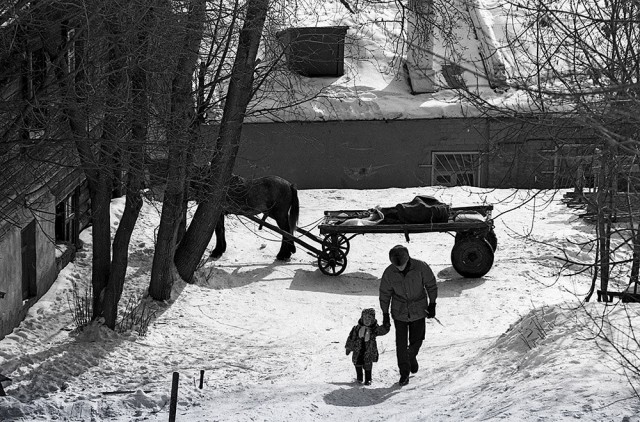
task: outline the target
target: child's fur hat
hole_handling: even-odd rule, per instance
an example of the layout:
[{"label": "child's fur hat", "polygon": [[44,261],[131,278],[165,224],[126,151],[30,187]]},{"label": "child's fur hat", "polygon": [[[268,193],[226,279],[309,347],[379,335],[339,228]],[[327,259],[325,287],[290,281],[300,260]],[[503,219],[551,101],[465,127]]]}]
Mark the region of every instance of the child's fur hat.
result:
[{"label": "child's fur hat", "polygon": [[374,321],[375,319],[375,312],[374,308],[366,308],[368,309],[363,309],[361,316],[362,320],[364,320],[364,318],[366,315],[370,316]]}]

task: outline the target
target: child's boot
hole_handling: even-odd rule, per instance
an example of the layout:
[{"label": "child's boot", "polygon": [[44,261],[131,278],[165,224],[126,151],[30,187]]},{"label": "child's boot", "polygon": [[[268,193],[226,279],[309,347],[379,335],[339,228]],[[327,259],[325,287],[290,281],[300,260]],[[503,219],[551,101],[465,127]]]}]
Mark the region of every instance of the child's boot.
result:
[{"label": "child's boot", "polygon": [[365,370],[365,379],[364,384],[367,385],[371,385],[372,379],[372,371],[370,368],[369,370]]},{"label": "child's boot", "polygon": [[363,370],[362,366],[355,366],[357,377],[357,381],[358,383],[362,383],[363,381]]}]

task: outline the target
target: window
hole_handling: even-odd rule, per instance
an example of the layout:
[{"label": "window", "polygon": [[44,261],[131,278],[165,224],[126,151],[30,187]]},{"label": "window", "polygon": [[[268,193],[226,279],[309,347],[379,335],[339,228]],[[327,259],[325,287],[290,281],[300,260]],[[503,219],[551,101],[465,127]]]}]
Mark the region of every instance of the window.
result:
[{"label": "window", "polygon": [[56,206],[55,231],[56,242],[67,242],[76,244],[78,239],[78,218],[79,192],[77,188],[76,190]]},{"label": "window", "polygon": [[28,139],[32,141],[39,139],[44,137],[48,119],[48,110],[44,107],[33,107],[27,117],[28,127]]},{"label": "window", "polygon": [[67,58],[68,74],[71,75],[71,81],[74,82],[74,77],[73,75],[76,69],[75,54],[75,43],[74,39],[75,35],[75,29],[70,29],[67,33],[67,41],[69,44],[67,54]]},{"label": "window", "polygon": [[466,89],[466,84],[463,77],[464,69],[459,65],[455,63],[448,63],[450,62],[442,64],[442,74],[449,87],[455,89]]},{"label": "window", "polygon": [[25,117],[25,127],[23,131],[22,138],[27,146],[31,140],[32,141],[42,138],[44,136],[48,118],[48,113],[47,108],[43,105],[41,92],[46,80],[47,64],[46,56],[43,48],[33,46],[27,51],[26,58],[26,68],[23,92],[25,99],[29,101],[32,107],[29,112]]},{"label": "window", "polygon": [[41,48],[29,50],[27,54],[27,61],[26,84],[25,89],[26,87],[25,97],[29,100],[35,99],[37,93],[44,83],[46,75],[46,58],[44,50]]},{"label": "window", "polygon": [[21,232],[21,247],[22,269],[22,299],[26,300],[36,296],[37,295],[36,272],[36,223],[33,219]]},{"label": "window", "polygon": [[459,186],[463,185],[470,186],[478,186],[479,180],[480,158],[480,154],[476,152],[448,153],[434,152],[432,156],[432,184],[444,186]]}]

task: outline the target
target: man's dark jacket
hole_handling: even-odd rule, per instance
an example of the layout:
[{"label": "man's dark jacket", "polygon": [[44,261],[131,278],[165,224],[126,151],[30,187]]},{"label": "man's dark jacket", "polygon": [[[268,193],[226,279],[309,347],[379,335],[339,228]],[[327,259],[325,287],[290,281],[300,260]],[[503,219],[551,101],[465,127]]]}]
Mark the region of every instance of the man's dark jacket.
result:
[{"label": "man's dark jacket", "polygon": [[389,313],[389,308],[392,319],[409,322],[418,320],[427,317],[427,307],[429,303],[436,303],[437,295],[437,288],[436,279],[429,265],[420,260],[411,258],[409,262],[409,268],[402,272],[393,265],[389,265],[384,272],[380,283],[379,294],[380,306],[383,313]]}]

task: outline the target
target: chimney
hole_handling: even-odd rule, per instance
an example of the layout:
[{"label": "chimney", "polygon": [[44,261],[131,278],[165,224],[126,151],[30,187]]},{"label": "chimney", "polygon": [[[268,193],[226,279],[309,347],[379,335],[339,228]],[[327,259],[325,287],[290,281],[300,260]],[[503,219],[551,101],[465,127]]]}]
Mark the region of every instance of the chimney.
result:
[{"label": "chimney", "polygon": [[434,4],[433,0],[409,0],[406,17],[407,51],[406,66],[410,81],[412,94],[430,93],[449,88],[475,89],[486,85],[495,90],[507,88],[506,64],[491,24],[490,13],[479,0],[451,0],[446,4]]},{"label": "chimney", "polygon": [[406,66],[409,76],[412,93],[417,94],[434,92],[438,89],[435,83],[435,72],[433,68],[434,60],[433,50],[434,44],[433,33],[435,18],[433,4],[433,0],[409,0],[406,20],[407,28],[407,53]]}]

